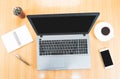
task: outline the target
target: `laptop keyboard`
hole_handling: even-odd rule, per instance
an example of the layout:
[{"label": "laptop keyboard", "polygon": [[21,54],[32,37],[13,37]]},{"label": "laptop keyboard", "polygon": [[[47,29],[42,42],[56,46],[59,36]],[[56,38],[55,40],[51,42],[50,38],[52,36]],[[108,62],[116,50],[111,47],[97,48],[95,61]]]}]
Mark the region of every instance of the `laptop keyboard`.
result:
[{"label": "laptop keyboard", "polygon": [[40,51],[39,50],[40,54],[41,55],[61,55],[76,54],[87,54],[88,53],[87,50],[87,39],[75,39],[77,40],[74,39],[72,40],[39,40],[40,47],[39,45],[40,49],[39,47]]}]

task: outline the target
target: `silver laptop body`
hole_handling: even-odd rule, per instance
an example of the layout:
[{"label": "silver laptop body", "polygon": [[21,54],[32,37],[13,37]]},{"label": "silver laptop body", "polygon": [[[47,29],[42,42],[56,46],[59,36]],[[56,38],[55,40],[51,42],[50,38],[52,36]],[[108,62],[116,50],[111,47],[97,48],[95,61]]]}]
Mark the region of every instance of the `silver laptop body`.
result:
[{"label": "silver laptop body", "polygon": [[[67,14],[54,14],[36,15],[29,15],[27,16],[29,20],[37,34],[37,69],[40,70],[57,70],[74,69],[89,69],[91,65],[90,64],[90,45],[89,34],[88,34],[97,18],[99,14],[100,13],[71,13]],[[44,29],[42,27],[41,30],[45,30],[44,33],[40,33],[39,34],[38,29],[40,29],[35,27],[41,27],[39,26],[44,27],[49,26],[49,27]],[[80,27],[80,29],[83,27],[87,27],[86,26],[88,27],[86,28],[81,29],[83,30],[77,30],[73,28],[77,28],[78,29],[77,24],[77,23],[81,22],[82,21],[84,22],[80,24],[80,25],[78,24]],[[67,32],[66,31],[70,29],[71,28],[72,28],[73,31],[71,33],[71,30]],[[64,27],[66,27],[65,31],[58,31],[65,28]],[[75,22],[75,25],[73,21],[79,21],[79,22]],[[47,21],[46,22],[42,24],[43,21]],[[49,30],[51,30],[51,28],[53,28],[52,29],[51,33]],[[52,27],[52,26],[56,25],[55,26],[57,27]],[[68,25],[70,26],[72,26],[68,28]],[[60,28],[59,28],[60,26],[62,27]],[[66,21],[69,20],[71,21]],[[78,20],[80,19],[80,21]],[[50,20],[50,24],[49,22]],[[54,17],[56,18],[53,18]],[[79,19],[78,18],[79,16]],[[68,18],[70,19],[67,19]],[[84,18],[86,19],[83,19]],[[84,20],[81,20],[82,19]],[[62,26],[63,25],[63,28]]]}]

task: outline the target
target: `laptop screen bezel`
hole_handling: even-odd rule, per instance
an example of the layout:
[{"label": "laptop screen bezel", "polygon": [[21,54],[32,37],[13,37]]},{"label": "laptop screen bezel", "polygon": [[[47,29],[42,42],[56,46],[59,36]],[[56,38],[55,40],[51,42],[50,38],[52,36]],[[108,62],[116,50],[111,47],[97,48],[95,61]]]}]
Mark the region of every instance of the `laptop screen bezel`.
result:
[{"label": "laptop screen bezel", "polygon": [[[52,35],[56,34],[54,35],[59,34],[57,35],[62,34],[88,34],[96,21],[100,13],[98,12],[92,12],[90,13],[71,13],[57,14],[41,14],[31,15],[27,15],[27,17],[30,22],[30,23],[35,31],[37,35]],[[31,18],[42,17],[64,17],[65,16],[95,16],[95,17],[92,23],[91,24],[90,28],[89,28],[88,32],[79,32],[65,33],[42,33],[40,34],[37,30],[31,19]]]}]

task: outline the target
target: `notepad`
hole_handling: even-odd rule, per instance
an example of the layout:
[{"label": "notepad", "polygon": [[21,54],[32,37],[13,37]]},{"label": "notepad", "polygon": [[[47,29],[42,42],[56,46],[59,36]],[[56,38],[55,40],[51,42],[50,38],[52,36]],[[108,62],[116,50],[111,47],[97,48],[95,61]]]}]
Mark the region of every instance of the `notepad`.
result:
[{"label": "notepad", "polygon": [[3,42],[8,52],[8,53],[13,51],[29,43],[33,41],[33,40],[29,31],[26,25],[22,25],[24,26],[21,26],[18,28],[5,34],[1,36]]}]

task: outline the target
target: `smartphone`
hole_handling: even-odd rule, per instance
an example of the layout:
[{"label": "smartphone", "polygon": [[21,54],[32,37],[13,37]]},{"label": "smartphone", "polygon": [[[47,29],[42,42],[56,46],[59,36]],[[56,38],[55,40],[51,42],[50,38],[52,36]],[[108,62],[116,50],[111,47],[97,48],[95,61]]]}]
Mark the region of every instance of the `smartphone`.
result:
[{"label": "smartphone", "polygon": [[110,52],[108,48],[104,48],[106,49],[101,49],[100,51],[102,58],[105,68],[106,69],[113,67],[113,62],[111,57]]}]

